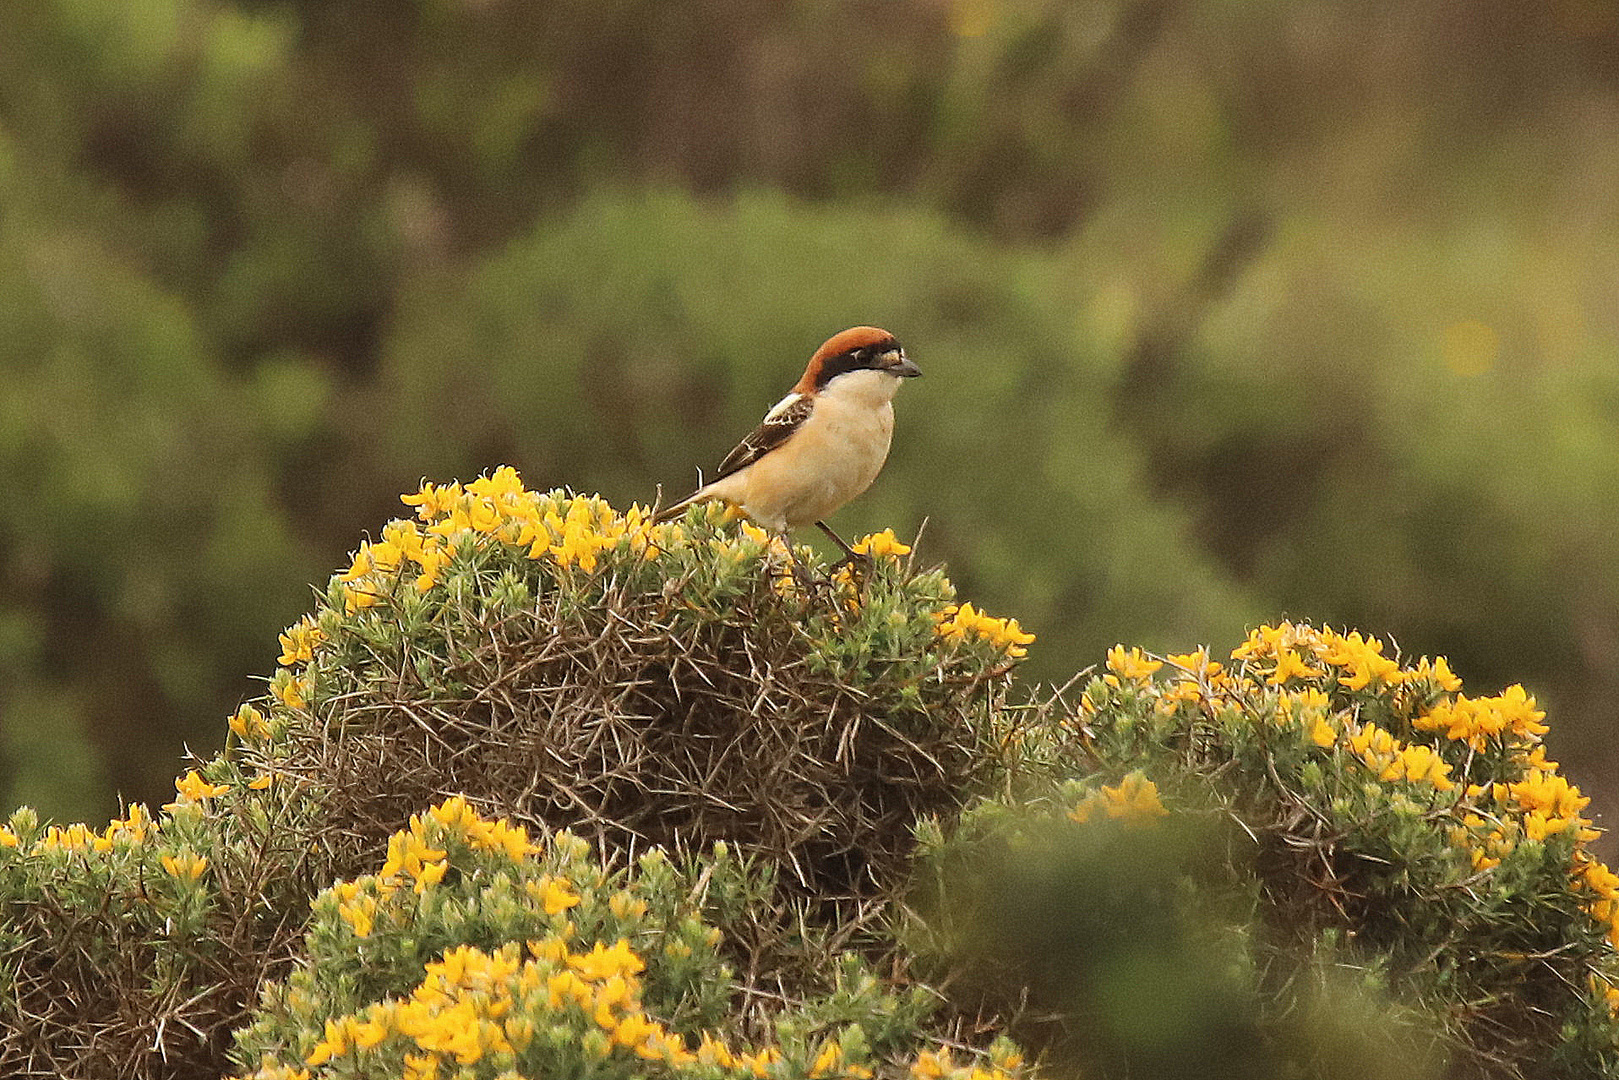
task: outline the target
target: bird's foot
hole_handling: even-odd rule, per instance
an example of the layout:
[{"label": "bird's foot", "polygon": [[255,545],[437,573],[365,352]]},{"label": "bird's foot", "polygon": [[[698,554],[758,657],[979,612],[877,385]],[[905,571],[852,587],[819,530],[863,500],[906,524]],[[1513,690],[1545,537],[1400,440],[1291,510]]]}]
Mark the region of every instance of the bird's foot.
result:
[{"label": "bird's foot", "polygon": [[792,558],[789,564],[790,573],[793,581],[801,591],[808,593],[825,586],[826,581],[817,577],[812,571],[796,558]]},{"label": "bird's foot", "polygon": [[832,565],[829,571],[829,577],[835,579],[842,573],[846,572],[852,578],[864,579],[874,565],[874,559],[868,554],[851,550],[842,559]]}]

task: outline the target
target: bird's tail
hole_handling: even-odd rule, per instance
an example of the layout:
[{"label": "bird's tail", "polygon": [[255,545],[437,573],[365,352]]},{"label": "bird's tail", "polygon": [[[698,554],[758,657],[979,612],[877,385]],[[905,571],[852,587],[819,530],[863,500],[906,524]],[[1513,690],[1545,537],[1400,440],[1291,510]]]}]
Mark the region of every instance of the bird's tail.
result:
[{"label": "bird's tail", "polygon": [[658,524],[665,523],[681,516],[691,506],[707,500],[709,496],[705,487],[656,514],[653,521]]}]

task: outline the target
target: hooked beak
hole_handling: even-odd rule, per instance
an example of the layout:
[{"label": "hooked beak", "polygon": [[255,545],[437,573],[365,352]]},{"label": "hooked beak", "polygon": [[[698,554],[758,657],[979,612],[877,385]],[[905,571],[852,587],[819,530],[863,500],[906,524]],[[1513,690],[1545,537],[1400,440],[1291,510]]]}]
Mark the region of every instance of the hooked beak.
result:
[{"label": "hooked beak", "polygon": [[891,374],[905,378],[918,377],[922,375],[920,368],[906,356],[902,348],[890,351],[883,356],[883,368]]}]

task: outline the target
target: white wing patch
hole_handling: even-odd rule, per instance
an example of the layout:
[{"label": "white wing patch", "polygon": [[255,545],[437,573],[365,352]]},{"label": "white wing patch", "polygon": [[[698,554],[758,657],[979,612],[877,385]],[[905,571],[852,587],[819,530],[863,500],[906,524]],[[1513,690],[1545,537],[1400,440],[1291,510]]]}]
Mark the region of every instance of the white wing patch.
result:
[{"label": "white wing patch", "polygon": [[793,391],[783,398],[766,413],[761,423],[770,424],[786,411],[792,408],[798,401],[802,400],[803,395]]}]

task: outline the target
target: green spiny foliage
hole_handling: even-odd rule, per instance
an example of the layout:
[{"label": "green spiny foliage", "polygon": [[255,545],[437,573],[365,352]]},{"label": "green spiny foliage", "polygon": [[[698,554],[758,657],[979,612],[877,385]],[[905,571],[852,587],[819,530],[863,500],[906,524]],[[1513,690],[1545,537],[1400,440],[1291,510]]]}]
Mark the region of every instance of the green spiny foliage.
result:
[{"label": "green spiny foliage", "polygon": [[[870,941],[887,901],[902,882],[916,819],[949,814],[997,767],[989,730],[1009,672],[1029,635],[954,601],[941,573],[915,571],[890,533],[868,538],[869,564],[831,572],[805,551],[785,552],[747,524],[731,527],[706,510],[658,527],[639,508],[618,515],[598,499],[526,492],[509,469],[467,485],[427,486],[411,497],[419,520],[393,522],[333,580],[321,608],[283,634],[281,662],[265,698],[229,718],[235,744],[178,782],[179,798],[155,818],[139,806],[99,835],[82,826],[45,832],[23,811],[1,835],[0,1071],[8,1075],[218,1076],[228,1030],[239,1022],[265,976],[286,970],[319,888],[372,864],[412,813],[456,794],[532,828],[573,827],[620,867],[657,848],[690,855],[724,841],[770,870],[770,893],[729,911],[730,951],[748,995],[744,1013],[763,1025],[779,1003],[825,981],[833,955],[854,940]],[[811,925],[841,929],[823,940],[805,932]]]},{"label": "green spiny foliage", "polygon": [[281,792],[261,790],[229,760],[219,759],[177,781],[178,797],[156,816],[137,803],[99,834],[82,825],[42,829],[32,810],[19,809],[0,830],[0,1073],[9,1076],[216,1077],[229,1032],[265,978],[280,967],[302,927],[312,881],[326,880],[326,869],[304,843],[307,809],[283,798]]},{"label": "green spiny foliage", "polygon": [[[254,1080],[314,1075],[377,1078],[551,1076],[740,1078],[758,1076],[866,1079],[885,1060],[940,1062],[920,1022],[934,1002],[920,987],[895,991],[850,954],[829,972],[827,992],[780,1006],[762,1031],[744,1031],[731,992],[733,978],[718,950],[722,935],[704,913],[769,896],[769,869],[749,865],[720,844],[701,862],[678,867],[657,849],[617,872],[606,867],[583,840],[562,832],[532,844],[525,830],[482,818],[456,797],[417,817],[392,839],[381,871],[338,884],[317,898],[304,957],[287,980],[268,985],[252,1025],[240,1032],[233,1056]],[[1002,1045],[979,1077],[1006,1080],[1017,1072],[1016,1058]],[[970,1070],[945,1067],[938,1074],[968,1080]]]},{"label": "green spiny foliage", "polygon": [[[1572,1077],[1619,1076],[1618,969],[1614,954],[1619,879],[1586,850],[1596,833],[1581,812],[1589,801],[1562,777],[1541,744],[1544,715],[1519,686],[1492,697],[1468,697],[1442,658],[1403,664],[1363,635],[1285,624],[1256,630],[1223,668],[1204,651],[1161,659],[1118,647],[1072,708],[1057,698],[1021,742],[1038,783],[971,809],[959,829],[929,837],[933,940],[920,951],[953,957],[963,1006],[1008,1014],[1023,998],[1049,1022],[1013,1025],[1019,1036],[1098,1076],[1165,1066],[1207,1040],[1211,1029],[1256,1048],[1242,1059],[1238,1075]],[[1329,1053],[1300,1019],[1344,999],[1377,1015],[1390,1038]],[[1135,999],[1153,1003],[1135,1013],[1119,1009],[1119,970],[1145,972]],[[1204,1013],[1186,1003],[1185,990],[1202,979]],[[1334,971],[1359,971],[1359,984],[1346,987]],[[1188,1040],[1163,1042],[1166,1024]]]},{"label": "green spiny foliage", "polygon": [[526,491],[509,468],[466,486],[427,487],[412,497],[420,520],[394,522],[333,581],[322,610],[288,633],[283,667],[271,683],[274,719],[247,734],[246,760],[311,792],[321,808],[314,839],[348,873],[414,810],[455,793],[526,824],[571,828],[616,857],[654,846],[699,850],[724,839],[783,868],[784,884],[818,901],[875,897],[899,881],[915,820],[952,810],[994,765],[986,743],[991,702],[1028,634],[960,605],[940,572],[915,572],[889,533],[868,539],[869,564],[821,574],[750,526],[722,527],[718,508],[697,508],[681,523],[654,525],[639,507],[620,516],[599,499]]}]

